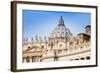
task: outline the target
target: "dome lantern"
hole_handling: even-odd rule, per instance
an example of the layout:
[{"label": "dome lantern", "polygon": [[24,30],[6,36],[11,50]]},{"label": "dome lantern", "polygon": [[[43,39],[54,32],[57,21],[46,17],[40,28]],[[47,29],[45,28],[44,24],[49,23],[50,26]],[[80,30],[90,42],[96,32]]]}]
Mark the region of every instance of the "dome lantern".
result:
[{"label": "dome lantern", "polygon": [[58,26],[64,26],[65,28],[63,17],[62,19],[62,15],[59,21]]}]

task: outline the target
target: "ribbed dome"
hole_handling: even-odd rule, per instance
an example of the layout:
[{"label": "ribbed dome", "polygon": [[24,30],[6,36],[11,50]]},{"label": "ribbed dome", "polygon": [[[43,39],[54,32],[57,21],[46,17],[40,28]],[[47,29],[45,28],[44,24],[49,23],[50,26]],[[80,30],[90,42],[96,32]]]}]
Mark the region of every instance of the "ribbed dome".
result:
[{"label": "ribbed dome", "polygon": [[51,38],[60,37],[67,37],[68,38],[72,36],[72,34],[69,29],[65,27],[63,17],[62,19],[62,15],[59,21],[58,25],[52,32],[50,36]]}]

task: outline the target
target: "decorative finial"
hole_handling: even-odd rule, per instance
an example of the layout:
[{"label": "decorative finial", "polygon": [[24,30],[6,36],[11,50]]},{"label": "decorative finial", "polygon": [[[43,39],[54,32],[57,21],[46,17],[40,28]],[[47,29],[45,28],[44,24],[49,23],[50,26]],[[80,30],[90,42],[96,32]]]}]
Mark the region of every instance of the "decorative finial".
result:
[{"label": "decorative finial", "polygon": [[42,42],[42,38],[43,37],[39,36],[39,41]]},{"label": "decorative finial", "polygon": [[33,42],[33,37],[31,37],[31,41]]},{"label": "decorative finial", "polygon": [[24,43],[25,42],[25,38],[23,38]]},{"label": "decorative finial", "polygon": [[35,39],[37,42],[38,40],[38,36],[36,34]]},{"label": "decorative finial", "polygon": [[26,38],[26,42],[28,42],[28,38]]}]

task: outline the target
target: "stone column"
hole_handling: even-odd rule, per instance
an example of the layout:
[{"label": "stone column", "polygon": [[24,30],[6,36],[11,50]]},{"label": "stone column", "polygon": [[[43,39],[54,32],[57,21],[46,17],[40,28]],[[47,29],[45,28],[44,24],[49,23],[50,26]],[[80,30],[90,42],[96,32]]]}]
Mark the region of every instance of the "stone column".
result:
[{"label": "stone column", "polygon": [[32,63],[32,57],[30,57],[29,60],[30,63]]}]

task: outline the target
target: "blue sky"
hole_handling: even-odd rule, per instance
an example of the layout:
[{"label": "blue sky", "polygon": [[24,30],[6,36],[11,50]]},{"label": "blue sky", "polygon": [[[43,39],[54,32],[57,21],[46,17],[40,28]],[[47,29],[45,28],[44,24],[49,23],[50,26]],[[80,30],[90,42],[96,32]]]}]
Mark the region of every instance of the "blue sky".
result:
[{"label": "blue sky", "polygon": [[91,19],[91,14],[89,13],[84,13],[80,12],[82,13],[76,12],[62,12],[46,11],[41,11],[27,10],[23,10],[23,37],[26,38],[26,37],[28,38],[35,37],[36,35],[44,37],[45,35],[46,37],[50,36],[50,34],[52,31],[57,25],[57,23],[58,23],[61,16],[63,17],[64,21],[66,27],[69,28],[73,35],[76,35],[77,33],[84,32],[84,30],[85,26],[90,25],[91,20],[90,17]]}]

